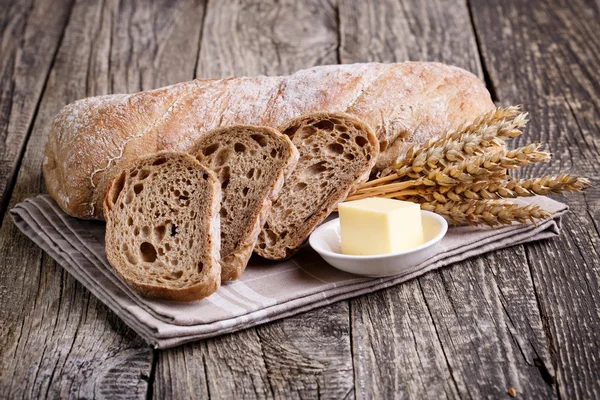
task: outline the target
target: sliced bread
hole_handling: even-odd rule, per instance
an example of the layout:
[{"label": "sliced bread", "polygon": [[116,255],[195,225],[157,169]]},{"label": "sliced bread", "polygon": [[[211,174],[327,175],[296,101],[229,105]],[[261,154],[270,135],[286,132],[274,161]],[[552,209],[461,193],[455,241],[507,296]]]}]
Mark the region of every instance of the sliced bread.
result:
[{"label": "sliced bread", "polygon": [[220,186],[214,173],[188,154],[163,152],[143,157],[127,165],[108,186],[104,202],[104,214],[106,221],[106,251],[109,262],[128,285],[145,296],[174,301],[192,301],[204,298],[215,292],[220,287],[220,243],[219,212],[221,193]]},{"label": "sliced bread", "polygon": [[244,270],[251,255],[259,233],[271,208],[272,201],[277,197],[286,177],[292,173],[298,161],[298,152],[288,137],[283,135],[273,128],[242,125],[214,129],[205,134],[195,144],[189,152],[201,163],[214,171],[220,180],[223,196],[220,212],[221,222],[221,281],[237,280]]},{"label": "sliced bread", "polygon": [[265,258],[277,260],[289,258],[307,238],[317,225],[323,221],[347,195],[357,189],[359,185],[367,180],[378,156],[379,144],[375,134],[369,126],[355,118],[343,113],[312,113],[291,120],[280,127],[280,131],[290,138],[300,153],[300,159],[296,168],[285,184],[277,200],[274,204],[256,244],[255,252]]}]

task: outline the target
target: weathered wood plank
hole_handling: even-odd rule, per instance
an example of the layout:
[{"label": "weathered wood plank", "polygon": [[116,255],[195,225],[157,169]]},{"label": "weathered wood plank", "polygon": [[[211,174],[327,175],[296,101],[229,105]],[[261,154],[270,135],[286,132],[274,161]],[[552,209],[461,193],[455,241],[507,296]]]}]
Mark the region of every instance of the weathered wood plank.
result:
[{"label": "weathered wood plank", "polygon": [[484,2],[476,0],[471,3],[476,28],[489,74],[500,100],[507,102],[521,102],[532,113],[528,136],[519,140],[540,140],[548,143],[555,158],[551,163],[537,167],[534,172],[549,174],[566,171],[591,177],[595,185],[585,193],[566,198],[572,210],[565,219],[563,235],[559,239],[537,243],[526,248],[534,286],[551,349],[561,398],[600,398],[600,256],[598,222],[600,218],[600,193],[599,184],[600,142],[600,59],[598,55],[600,40],[596,32],[600,31],[600,10],[598,4],[581,1],[530,2],[526,5],[516,1],[501,1]]},{"label": "weathered wood plank", "polygon": [[[535,364],[552,367],[544,331],[523,249],[518,247],[455,265],[447,269],[429,274],[412,282],[352,301],[352,335],[357,397],[370,397],[374,387],[382,388],[381,395],[386,397],[399,396],[438,398],[503,396],[510,386],[531,396],[552,397],[555,390],[544,381]],[[484,78],[467,6],[461,1],[444,1],[422,2],[406,0],[398,2],[360,2],[344,1],[340,2],[341,46],[340,51],[342,62],[423,60],[449,63],[471,71]],[[375,314],[380,318],[368,318]]]},{"label": "weathered wood plank", "polygon": [[[206,389],[211,398],[272,398],[323,397],[334,398],[353,397],[353,378],[350,348],[347,301],[338,304],[241,332],[159,353],[154,391],[160,397],[206,396],[204,383],[186,387],[182,385],[169,385],[180,376],[188,376],[189,360],[196,359],[192,370],[198,379],[207,379]],[[337,63],[337,51],[338,41],[336,11],[333,2],[321,0],[299,2],[287,1],[209,2],[202,38],[197,74],[201,78],[265,74],[272,75],[285,74],[314,65]]]},{"label": "weathered wood plank", "polygon": [[52,1],[38,0],[7,2],[2,7],[2,19],[0,25],[0,221],[4,214],[16,175],[23,149],[30,131],[45,83],[71,9],[71,0]]},{"label": "weathered wood plank", "polygon": [[227,0],[209,4],[196,74],[200,78],[217,78],[244,75],[248,76],[289,74],[299,69],[324,64],[334,64],[338,62],[337,52],[338,38],[335,1],[329,0],[314,0],[299,2],[292,0],[277,1],[273,0],[263,1],[257,0],[243,1]]},{"label": "weathered wood plank", "polygon": [[[66,397],[81,398],[103,397],[146,398],[152,376],[153,352],[111,312],[68,274],[18,231],[6,215],[0,231],[0,290],[3,300],[0,309],[0,362],[2,373],[0,384],[0,398],[62,398]],[[44,191],[41,167],[44,144],[52,119],[62,106],[78,98],[115,91],[123,92],[146,89],[191,78],[194,69],[200,28],[196,25],[179,26],[176,21],[202,20],[203,5],[190,3],[169,8],[162,5],[146,8],[146,2],[82,2],[74,6],[42,99],[10,202],[11,206],[25,198]],[[170,47],[181,48],[190,45],[193,51],[178,56]],[[111,54],[127,54],[126,61],[113,64]],[[121,79],[133,70],[147,71],[129,78]]]}]

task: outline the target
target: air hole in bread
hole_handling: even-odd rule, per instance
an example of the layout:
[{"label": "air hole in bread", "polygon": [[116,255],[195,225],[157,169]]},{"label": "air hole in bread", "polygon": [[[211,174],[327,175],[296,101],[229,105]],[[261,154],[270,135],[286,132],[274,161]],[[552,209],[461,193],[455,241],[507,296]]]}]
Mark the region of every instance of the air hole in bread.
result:
[{"label": "air hole in bread", "polygon": [[235,152],[240,153],[242,153],[246,151],[246,146],[241,143],[236,143],[234,146],[234,148]]},{"label": "air hole in bread", "polygon": [[346,140],[350,139],[350,135],[349,135],[345,133],[344,133],[340,135],[340,137]]},{"label": "air hole in bread", "polygon": [[273,158],[278,158],[278,153],[276,149],[272,149],[270,155]]},{"label": "air hole in bread", "polygon": [[133,224],[133,219],[130,215],[130,217],[128,217],[127,224],[128,226],[132,226]]},{"label": "air hole in bread", "polygon": [[200,260],[200,262],[198,262],[197,267],[197,272],[200,273],[202,272],[203,268],[203,264]]},{"label": "air hole in bread", "polygon": [[255,168],[251,168],[247,173],[247,175],[246,173],[247,178],[251,179],[253,177],[255,170]]},{"label": "air hole in bread", "polygon": [[146,262],[153,263],[156,259],[157,257],[157,253],[155,248],[151,243],[147,242],[143,242],[140,246],[140,253],[142,260]]},{"label": "air hole in bread", "polygon": [[327,120],[322,120],[314,124],[313,125],[313,126],[319,129],[330,131],[334,129],[334,125],[331,121]]},{"label": "air hole in bread", "polygon": [[230,168],[231,167],[227,166],[223,168],[222,168],[220,172],[219,173],[219,181],[220,179],[222,189],[228,188],[226,187],[228,186],[231,176],[230,172]]},{"label": "air hole in bread", "polygon": [[137,169],[133,169],[132,171],[131,169],[130,176],[131,178],[135,177],[135,175],[136,177],[139,171]]},{"label": "air hole in bread", "polygon": [[386,140],[380,140],[379,145],[380,152],[382,152],[386,150],[388,146],[388,141]]},{"label": "air hole in bread", "polygon": [[306,168],[305,172],[304,170],[304,175],[307,176],[313,176],[323,172],[327,170],[326,161],[321,161],[319,162],[314,164]]},{"label": "air hole in bread", "polygon": [[293,189],[295,191],[300,191],[307,187],[307,183],[303,182],[297,182]]},{"label": "air hole in bread", "polygon": [[138,180],[143,180],[145,179],[150,175],[150,171],[146,169],[142,169],[140,172]]},{"label": "air hole in bread", "polygon": [[367,154],[366,158],[367,160],[371,160],[372,156],[371,158],[371,154]]},{"label": "air hole in bread", "polygon": [[287,136],[293,136],[295,132],[296,132],[295,127],[289,127],[281,133]]},{"label": "air hole in bread", "polygon": [[207,146],[203,151],[203,153],[205,156],[209,156],[218,150],[219,146],[219,144],[217,143]]},{"label": "air hole in bread", "polygon": [[263,135],[257,134],[253,134],[252,133],[251,138],[258,143],[261,147],[265,147],[267,145],[267,141],[265,137]]},{"label": "air hole in bread", "polygon": [[167,159],[164,157],[158,157],[152,164],[153,166],[157,166],[166,163]]},{"label": "air hole in bread", "polygon": [[354,160],[355,158],[355,156],[354,155],[350,153],[347,153],[343,156],[350,161]]},{"label": "air hole in bread", "polygon": [[165,247],[164,245],[166,251],[169,252],[171,251],[171,247],[169,243],[165,243]]},{"label": "air hole in bread", "polygon": [[267,242],[270,243],[275,243],[277,240],[277,236],[272,230],[268,230],[266,231],[267,235]]},{"label": "air hole in bread", "polygon": [[154,238],[155,242],[161,242],[163,239],[166,233],[166,226],[161,224],[162,225],[155,226],[154,229]]},{"label": "air hole in bread", "polygon": [[170,236],[173,237],[175,237],[178,233],[178,228],[176,224],[171,224],[170,232]]},{"label": "air hole in bread", "polygon": [[150,227],[146,226],[145,225],[142,229],[142,234],[144,237],[148,237],[150,234]]},{"label": "air hole in bread", "polygon": [[118,198],[124,187],[125,179],[125,172],[123,172],[117,179],[113,185],[112,186],[111,195],[110,197],[112,205],[116,203]]},{"label": "air hole in bread", "polygon": [[305,139],[311,136],[318,130],[311,126],[306,126],[302,128],[300,134],[300,139]]},{"label": "air hole in bread", "polygon": [[162,256],[166,255],[165,254],[164,248],[160,247],[158,249],[158,255]]},{"label": "air hole in bread", "polygon": [[139,235],[140,231],[139,227],[135,227],[134,230],[134,235],[137,236]]},{"label": "air hole in bread", "polygon": [[134,185],[133,189],[136,195],[140,193],[143,189],[143,185],[142,183],[138,183]]},{"label": "air hole in bread", "polygon": [[128,262],[134,265],[138,264],[139,260],[138,258],[127,249],[127,250],[124,251],[125,257],[127,258]]},{"label": "air hole in bread", "polygon": [[171,260],[171,265],[176,266],[178,265],[178,260],[175,258]]},{"label": "air hole in bread", "polygon": [[357,136],[355,137],[355,141],[360,147],[364,147],[368,142],[369,141],[365,138],[361,136]]},{"label": "air hole in bread", "polygon": [[172,274],[173,278],[176,279],[180,279],[183,275],[183,271],[179,270],[178,271],[174,271]]},{"label": "air hole in bread", "polygon": [[242,191],[243,196],[247,196],[249,191],[249,188],[247,187],[245,187]]},{"label": "air hole in bread", "polygon": [[228,214],[227,210],[226,209],[222,207],[220,210],[220,214],[221,218],[226,218]]},{"label": "air hole in bread", "polygon": [[336,154],[342,154],[344,150],[344,147],[340,144],[336,143],[332,143],[327,146],[327,150],[331,153]]},{"label": "air hole in bread", "polygon": [[281,239],[285,239],[286,235],[287,237],[288,232],[287,230],[282,232],[281,232],[279,236],[280,236]]},{"label": "air hole in bread", "polygon": [[[348,128],[346,126],[342,125],[336,125],[336,130],[340,132],[347,132],[348,130]],[[347,136],[346,140],[349,136],[345,134],[342,134],[342,137]]]},{"label": "air hole in bread", "polygon": [[223,149],[217,153],[214,163],[214,165],[219,166],[224,165],[227,161],[229,158],[230,154],[230,150],[228,149]]},{"label": "air hole in bread", "polygon": [[204,180],[208,180],[209,175],[207,173],[203,173],[202,176],[202,177]]}]

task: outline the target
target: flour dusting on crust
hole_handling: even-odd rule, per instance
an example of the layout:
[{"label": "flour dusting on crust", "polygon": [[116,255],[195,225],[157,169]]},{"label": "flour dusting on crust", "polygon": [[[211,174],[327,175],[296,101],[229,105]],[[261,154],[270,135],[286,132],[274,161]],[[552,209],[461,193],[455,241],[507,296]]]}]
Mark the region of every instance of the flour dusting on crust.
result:
[{"label": "flour dusting on crust", "polygon": [[369,124],[377,134],[382,150],[373,171],[381,171],[406,152],[410,146],[420,143],[466,121],[470,120],[495,107],[485,86],[476,76],[462,69],[437,63],[408,62],[399,64],[381,64],[375,63],[320,66],[299,71],[289,76],[195,80],[141,93],[100,96],[77,101],[65,107],[57,116],[48,137],[43,168],[47,186],[51,195],[68,214],[83,218],[102,218],[100,206],[107,184],[123,165],[143,155],[162,150],[187,151],[201,135],[213,128],[241,123],[277,127],[292,118],[311,112],[346,112]]}]

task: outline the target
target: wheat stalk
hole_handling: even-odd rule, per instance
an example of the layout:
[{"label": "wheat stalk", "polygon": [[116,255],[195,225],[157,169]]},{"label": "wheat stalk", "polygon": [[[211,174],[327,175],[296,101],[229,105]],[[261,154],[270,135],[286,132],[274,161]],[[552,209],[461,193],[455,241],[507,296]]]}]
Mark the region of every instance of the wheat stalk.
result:
[{"label": "wheat stalk", "polygon": [[515,222],[522,223],[533,222],[537,219],[544,219],[549,217],[550,213],[536,205],[521,206],[505,200],[468,200],[470,201],[441,203],[435,202],[421,202],[422,209],[434,212],[445,217],[451,223],[457,225],[487,225],[491,227],[502,225],[509,225]]},{"label": "wheat stalk", "polygon": [[451,188],[430,187],[420,186],[405,190],[387,193],[385,197],[403,200],[407,198],[417,196],[429,202],[436,201],[440,203],[476,200],[490,200],[523,197],[529,197],[539,195],[547,195],[551,193],[559,194],[560,193],[580,191],[590,185],[589,179],[564,174],[556,176],[547,176],[540,178],[524,179],[513,179],[495,182],[483,181],[470,184],[457,185]]},{"label": "wheat stalk", "polygon": [[504,149],[505,140],[518,136],[527,122],[527,114],[521,113],[520,107],[511,106],[494,110],[479,117],[471,123],[462,125],[458,128],[409,150],[404,159],[395,163],[392,169],[380,177],[364,184],[345,201],[373,197],[393,198],[421,203],[422,208],[442,215],[454,224],[483,224],[492,226],[514,223],[522,223],[548,217],[549,213],[534,205],[520,206],[504,199],[519,197],[578,191],[590,185],[587,179],[566,174],[528,179],[513,179],[507,174],[508,170],[550,160],[551,155],[541,150],[541,145],[534,143],[512,150]]},{"label": "wheat stalk", "polygon": [[431,170],[450,163],[462,160],[469,156],[484,153],[492,149],[502,147],[505,139],[513,138],[521,134],[521,130],[527,123],[527,114],[520,113],[520,108],[513,106],[492,111],[481,116],[471,123],[461,125],[457,130],[452,130],[438,138],[431,139],[422,145],[409,150],[403,160],[396,162],[392,167],[398,177],[408,176],[413,177],[425,170]]}]

